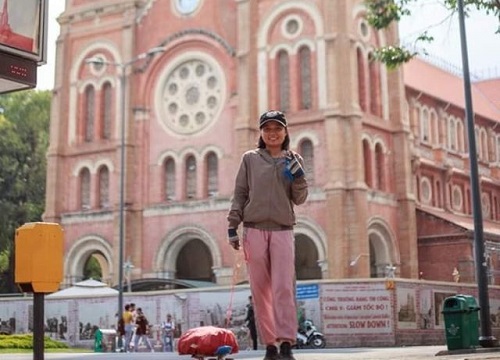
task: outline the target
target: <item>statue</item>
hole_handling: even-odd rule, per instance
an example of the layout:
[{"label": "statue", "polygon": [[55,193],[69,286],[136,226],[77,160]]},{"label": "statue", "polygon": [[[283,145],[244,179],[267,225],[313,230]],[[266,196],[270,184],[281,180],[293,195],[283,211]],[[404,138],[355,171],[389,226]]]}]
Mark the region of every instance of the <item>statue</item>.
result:
[{"label": "statue", "polygon": [[458,267],[455,267],[452,273],[453,278],[454,282],[458,283],[460,280],[460,274],[457,268]]}]

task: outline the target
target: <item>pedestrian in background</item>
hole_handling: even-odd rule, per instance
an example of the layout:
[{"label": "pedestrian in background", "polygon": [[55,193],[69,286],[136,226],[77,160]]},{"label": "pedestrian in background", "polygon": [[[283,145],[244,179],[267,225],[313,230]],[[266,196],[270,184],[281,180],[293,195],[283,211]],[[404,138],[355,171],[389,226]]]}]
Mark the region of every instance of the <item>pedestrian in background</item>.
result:
[{"label": "pedestrian in background", "polygon": [[134,351],[138,353],[138,348],[140,340],[142,339],[149,351],[154,352],[154,350],[151,344],[149,337],[149,323],[141,308],[137,308],[135,324],[136,324],[136,329],[134,341]]},{"label": "pedestrian in background", "polygon": [[245,318],[247,329],[248,327],[249,331],[250,338],[252,342],[252,346],[253,350],[258,350],[257,333],[255,318],[255,315],[253,307],[252,296],[248,296],[249,303],[247,304],[246,313],[246,318]]},{"label": "pedestrian in background", "polygon": [[[234,192],[228,217],[228,239],[232,247],[237,250],[241,247],[237,230],[239,225],[243,222],[242,240],[259,333],[266,346],[265,360],[294,360],[291,348],[296,341],[297,329],[297,319],[295,299],[295,242],[293,228],[296,222],[294,210],[294,205],[300,205],[306,201],[308,194],[308,185],[305,177],[303,160],[299,154],[289,150],[290,139],[285,115],[279,111],[267,111],[261,115],[259,122],[260,136],[257,149],[251,150],[243,154],[235,181]],[[279,343],[279,353],[277,347]]]},{"label": "pedestrian in background", "polygon": [[125,334],[125,339],[123,348],[125,352],[129,352],[130,350],[130,346],[134,330],[134,324],[133,315],[130,309],[131,308],[130,304],[126,304],[124,308],[125,309],[122,315]]},{"label": "pedestrian in background", "polygon": [[175,324],[173,320],[172,321],[172,316],[171,314],[167,314],[166,319],[167,320],[163,322],[161,326],[162,332],[163,352],[173,352],[174,350],[174,336]]}]

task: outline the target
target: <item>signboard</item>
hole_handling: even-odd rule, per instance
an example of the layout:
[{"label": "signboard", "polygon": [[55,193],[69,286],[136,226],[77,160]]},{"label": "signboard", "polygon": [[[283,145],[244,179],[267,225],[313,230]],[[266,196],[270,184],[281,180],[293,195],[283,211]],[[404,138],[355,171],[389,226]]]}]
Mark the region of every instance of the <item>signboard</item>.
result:
[{"label": "signboard", "polygon": [[319,285],[317,284],[311,284],[309,285],[298,285],[296,288],[296,299],[298,300],[311,299],[319,298]]},{"label": "signboard", "polygon": [[0,0],[0,53],[7,53],[27,59],[29,59],[39,64],[46,64],[47,29],[48,15],[48,5],[47,0]]},{"label": "signboard", "polygon": [[321,300],[323,311],[322,310],[324,335],[349,334],[380,334],[389,333],[393,331],[392,307],[390,293],[385,288],[383,284],[361,284],[349,285],[325,284],[322,288]]},{"label": "signboard", "polygon": [[32,88],[36,87],[37,71],[37,67],[36,62],[30,60],[4,53],[0,53],[0,94],[19,90]]}]

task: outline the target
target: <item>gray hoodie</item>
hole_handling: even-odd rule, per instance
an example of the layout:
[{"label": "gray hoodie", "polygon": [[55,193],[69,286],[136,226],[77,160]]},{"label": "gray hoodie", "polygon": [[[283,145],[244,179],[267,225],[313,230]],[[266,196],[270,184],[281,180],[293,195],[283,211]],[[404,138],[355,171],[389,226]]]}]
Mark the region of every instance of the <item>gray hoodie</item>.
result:
[{"label": "gray hoodie", "polygon": [[[308,185],[305,176],[291,181],[284,175],[285,165],[285,158],[273,158],[266,149],[256,149],[245,152],[242,158],[235,182],[235,187],[230,211],[228,215],[229,227],[237,229],[239,224],[243,222],[244,226],[267,230],[292,229],[296,221],[293,206],[302,204],[306,201],[308,194]],[[303,167],[303,160],[298,154],[294,153]]]}]

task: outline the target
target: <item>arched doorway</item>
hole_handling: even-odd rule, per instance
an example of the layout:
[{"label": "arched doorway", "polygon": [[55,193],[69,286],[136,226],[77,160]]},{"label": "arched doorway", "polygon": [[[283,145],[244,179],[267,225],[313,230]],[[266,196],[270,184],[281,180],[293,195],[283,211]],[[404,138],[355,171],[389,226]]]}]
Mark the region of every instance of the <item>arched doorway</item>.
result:
[{"label": "arched doorway", "polygon": [[298,234],[295,239],[295,262],[296,276],[297,280],[322,279],[322,274],[320,266],[318,264],[318,251],[314,242],[308,237],[302,234]]},{"label": "arched doorway", "polygon": [[[370,258],[370,277],[375,278],[380,278],[389,276],[394,274],[394,270],[390,269],[399,262],[390,254],[393,254],[392,238],[386,225],[380,221],[373,221],[368,229]],[[399,269],[395,269],[397,274]]]},{"label": "arched doorway", "polygon": [[64,266],[65,279],[63,287],[70,286],[89,277],[88,266],[92,266],[97,273],[100,267],[101,276],[100,281],[104,282],[110,285],[115,285],[113,269],[114,264],[113,260],[112,249],[109,243],[103,238],[95,236],[89,236],[77,240],[73,246],[68,251],[65,255]]},{"label": "arched doorway", "polygon": [[176,279],[184,279],[204,281],[214,282],[215,281],[212,269],[213,267],[212,257],[208,246],[202,241],[198,239],[192,239],[187,242],[180,250],[176,260]]}]

